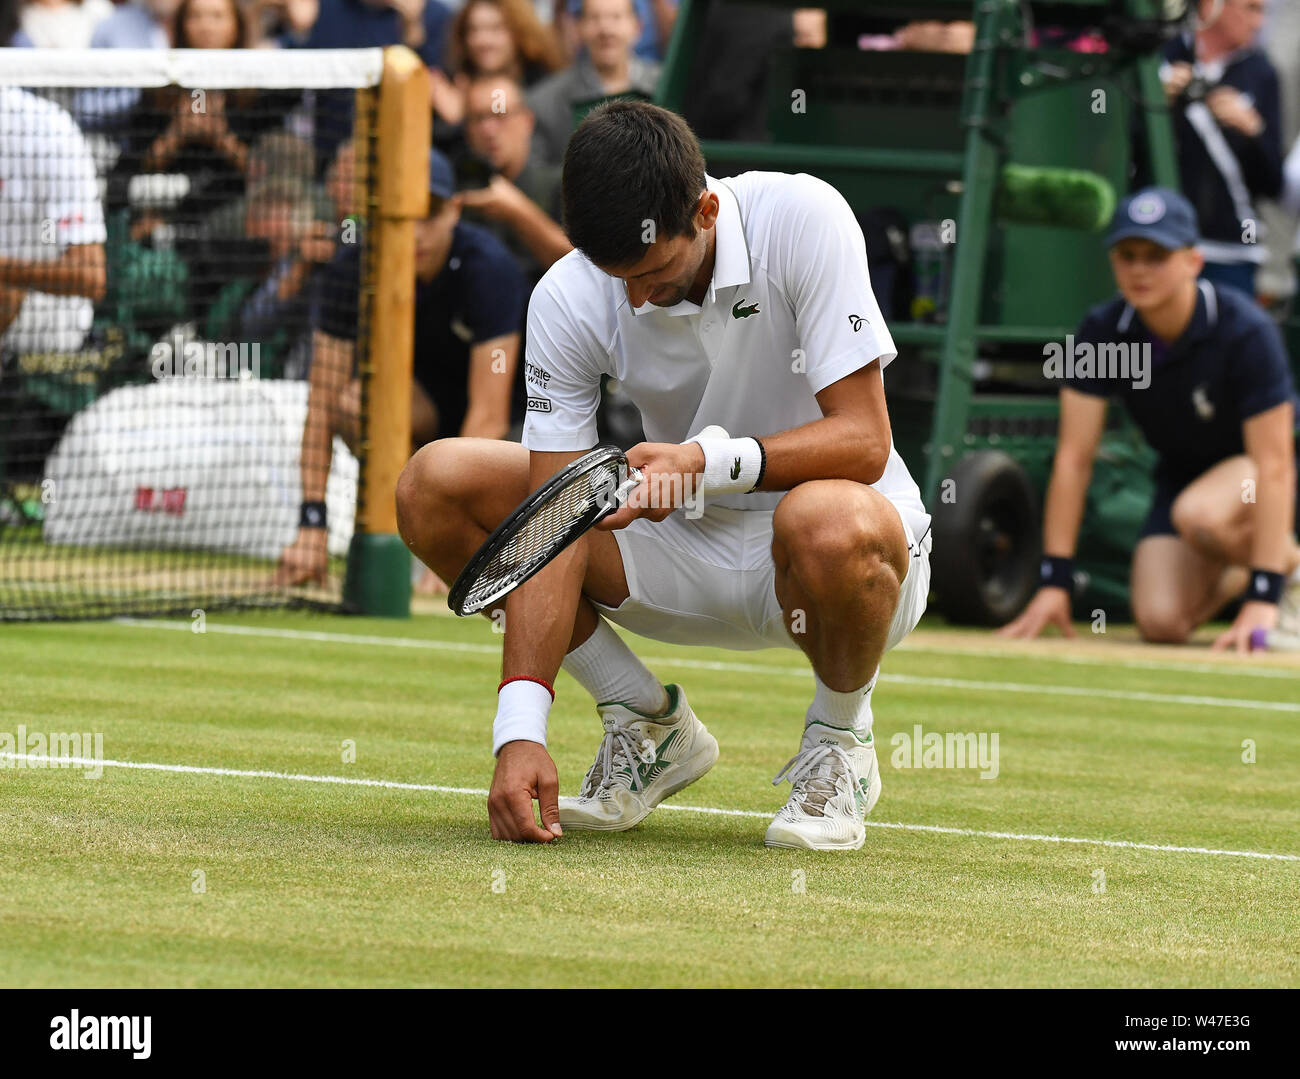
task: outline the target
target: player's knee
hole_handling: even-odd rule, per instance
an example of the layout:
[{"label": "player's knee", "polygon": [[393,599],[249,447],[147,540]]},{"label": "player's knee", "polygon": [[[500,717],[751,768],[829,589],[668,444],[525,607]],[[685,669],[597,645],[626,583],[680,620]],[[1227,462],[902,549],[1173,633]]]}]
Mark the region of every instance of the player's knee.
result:
[{"label": "player's knee", "polygon": [[794,520],[788,514],[779,533],[774,519],[774,530],[785,548],[790,568],[804,590],[814,595],[841,595],[849,582],[876,593],[898,592],[901,575],[894,562],[887,537],[868,514],[823,506],[819,512],[801,514]]},{"label": "player's knee", "polygon": [[1169,606],[1148,604],[1136,606],[1133,614],[1140,637],[1148,643],[1181,644],[1189,638],[1194,627],[1188,617],[1182,612]]},{"label": "player's knee", "polygon": [[1193,541],[1201,537],[1219,535],[1231,524],[1233,507],[1218,505],[1214,499],[1205,497],[1198,492],[1185,492],[1173,502],[1170,513],[1170,520],[1178,534],[1186,540]]},{"label": "player's knee", "polygon": [[457,451],[451,440],[441,440],[424,445],[410,458],[399,477],[395,491],[399,532],[408,546],[417,546],[427,541],[436,527],[447,518],[447,504],[452,496],[451,481],[456,472],[455,456]]}]

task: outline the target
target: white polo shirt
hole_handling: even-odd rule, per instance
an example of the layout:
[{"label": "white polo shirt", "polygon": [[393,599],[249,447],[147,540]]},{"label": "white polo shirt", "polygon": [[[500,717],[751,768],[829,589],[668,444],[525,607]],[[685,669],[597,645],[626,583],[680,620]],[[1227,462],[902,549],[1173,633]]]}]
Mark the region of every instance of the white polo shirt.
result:
[{"label": "white polo shirt", "polygon": [[[707,176],[707,187],[719,197],[713,277],[702,306],[685,300],[670,308],[630,307],[624,282],[603,272],[576,250],[552,265],[534,290],[528,311],[525,368],[528,402],[523,445],[536,451],[585,451],[597,443],[596,419],[602,374],[616,378],[640,411],[648,441],[680,443],[710,424],[720,424],[734,437],[768,435],[823,418],[814,394],[879,358],[883,370],[897,353],[872,292],[863,234],[846,200],[828,183],[806,174],[751,172],[721,181]],[[876,487],[904,512],[918,539],[929,525],[917,486],[891,443],[888,464]],[[738,509],[773,509],[782,497],[781,491],[718,496],[714,503]]]},{"label": "white polo shirt", "polygon": [[[69,246],[105,243],[106,233],[94,162],[84,137],[66,110],[19,87],[0,87],[0,256],[30,261],[57,260]],[[51,349],[63,351],[78,348],[93,317],[93,301],[84,297],[47,294],[29,290],[22,310],[5,334],[4,341],[20,351]]]}]

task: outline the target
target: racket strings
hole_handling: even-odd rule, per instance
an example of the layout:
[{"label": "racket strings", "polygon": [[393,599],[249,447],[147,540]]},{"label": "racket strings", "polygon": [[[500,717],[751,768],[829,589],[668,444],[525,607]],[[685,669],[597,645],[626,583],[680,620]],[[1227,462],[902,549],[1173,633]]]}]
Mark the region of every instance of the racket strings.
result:
[{"label": "racket strings", "polygon": [[610,461],[579,474],[537,508],[518,530],[487,563],[466,598],[466,607],[483,605],[512,588],[516,582],[528,576],[553,556],[556,550],[567,543],[576,523],[587,519],[595,506],[609,500],[618,484],[618,463]]}]

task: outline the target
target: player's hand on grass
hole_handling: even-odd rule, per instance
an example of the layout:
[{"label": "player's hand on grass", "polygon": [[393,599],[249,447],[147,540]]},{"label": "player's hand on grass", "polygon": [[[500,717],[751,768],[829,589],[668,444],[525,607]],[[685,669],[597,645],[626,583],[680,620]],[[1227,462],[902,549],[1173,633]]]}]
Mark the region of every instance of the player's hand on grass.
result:
[{"label": "player's hand on grass", "polygon": [[629,464],[642,472],[642,482],[630,492],[622,508],[596,525],[599,529],[616,530],[625,527],[640,516],[656,522],[664,520],[673,510],[693,502],[699,496],[700,482],[705,465],[704,453],[697,441],[683,444],[641,443],[631,448],[627,454]]},{"label": "player's hand on grass", "polygon": [[1233,624],[1216,639],[1212,647],[1212,651],[1222,651],[1234,648],[1239,653],[1248,653],[1251,647],[1251,636],[1254,630],[1259,629],[1270,631],[1276,628],[1279,620],[1279,610],[1276,604],[1250,601],[1243,603]]},{"label": "player's hand on grass", "polygon": [[273,578],[273,584],[277,587],[289,587],[311,582],[324,585],[328,568],[327,532],[320,528],[301,528],[294,542],[284,549]]},{"label": "player's hand on grass", "polygon": [[1056,626],[1067,639],[1077,637],[1070,619],[1070,597],[1064,588],[1044,587],[1039,589],[1029,604],[1019,617],[996,632],[999,637],[1030,639],[1037,637],[1047,626]]},{"label": "player's hand on grass", "polygon": [[[545,747],[534,741],[518,740],[504,744],[499,753],[488,800],[489,817],[492,838],[517,842],[549,842],[562,835],[558,810],[558,777],[555,765]],[[542,826],[538,826],[534,813],[534,800],[539,804]]]}]

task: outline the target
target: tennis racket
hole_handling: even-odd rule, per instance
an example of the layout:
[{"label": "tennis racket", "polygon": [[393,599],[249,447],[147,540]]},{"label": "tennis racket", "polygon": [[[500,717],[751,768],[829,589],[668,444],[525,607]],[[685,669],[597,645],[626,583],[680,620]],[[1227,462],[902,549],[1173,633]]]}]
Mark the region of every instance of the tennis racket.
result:
[{"label": "tennis racket", "polygon": [[628,463],[626,455],[614,446],[599,447],[577,459],[532,494],[493,531],[457,577],[448,594],[448,607],[458,615],[467,616],[481,611],[535,575],[576,539],[621,507],[628,494],[641,482],[642,474]]}]

